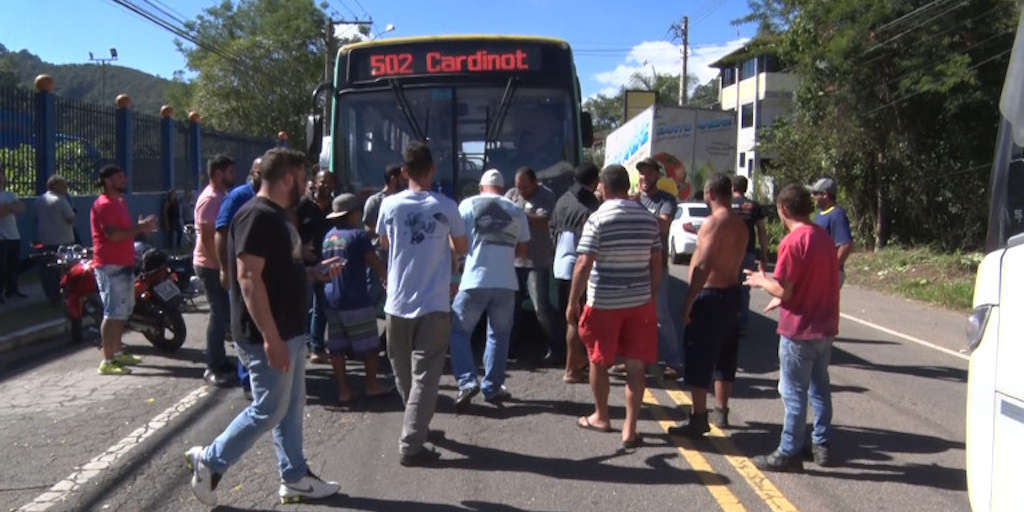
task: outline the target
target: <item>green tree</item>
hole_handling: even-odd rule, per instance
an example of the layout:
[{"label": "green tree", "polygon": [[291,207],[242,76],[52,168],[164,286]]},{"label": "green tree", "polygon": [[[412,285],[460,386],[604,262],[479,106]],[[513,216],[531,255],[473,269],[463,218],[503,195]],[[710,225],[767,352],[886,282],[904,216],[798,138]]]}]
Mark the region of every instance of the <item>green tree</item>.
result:
[{"label": "green tree", "polygon": [[753,13],[742,20],[757,21],[766,32],[778,31],[777,35],[760,39],[759,44],[773,47],[791,71],[801,76],[791,119],[766,131],[762,148],[775,156],[770,172],[778,182],[797,181],[805,183],[823,174],[835,175],[840,185],[840,199],[849,210],[858,239],[878,249],[891,242],[936,244],[946,249],[976,248],[984,235],[985,193],[998,119],[997,105],[1017,19],[1013,1],[970,0],[941,7],[929,0],[763,0],[750,2]]},{"label": "green tree", "polygon": [[689,106],[701,108],[712,108],[719,104],[719,94],[717,78],[713,78],[706,83],[697,86],[691,93],[687,103]]},{"label": "green tree", "polygon": [[[619,92],[613,96],[606,96],[602,94],[587,99],[582,103],[583,110],[592,113],[595,132],[604,132],[613,130],[622,124],[624,112],[624,94],[627,89],[634,90],[644,90],[657,92],[657,104],[662,105],[677,106],[679,97],[679,75],[663,74],[647,74],[641,71],[637,71],[632,74],[626,86],[620,87]],[[702,104],[698,105],[691,102],[692,106],[708,107],[717,102],[717,84],[709,82],[713,90],[714,100],[711,104],[704,104],[706,93],[702,88],[708,86],[699,86],[694,90],[701,92]],[[689,82],[691,86],[697,83],[697,77],[690,75]],[[696,91],[690,94],[695,95]]]},{"label": "green tree", "polygon": [[311,0],[242,0],[236,3],[225,1],[207,10],[186,24],[202,44],[190,48],[178,40],[178,49],[185,55],[188,68],[198,74],[189,85],[177,79],[169,95],[178,111],[196,110],[202,115],[204,123],[217,129],[263,137],[272,137],[280,130],[286,130],[293,144],[301,146],[304,142],[303,114],[311,111],[310,94],[322,78],[325,47],[322,31],[328,18]]}]

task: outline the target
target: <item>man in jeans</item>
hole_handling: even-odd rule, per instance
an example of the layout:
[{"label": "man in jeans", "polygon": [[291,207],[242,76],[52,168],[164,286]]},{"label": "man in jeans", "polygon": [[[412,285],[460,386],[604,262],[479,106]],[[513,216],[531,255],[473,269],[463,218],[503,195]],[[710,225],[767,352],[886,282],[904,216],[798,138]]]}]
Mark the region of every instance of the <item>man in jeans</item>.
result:
[{"label": "man in jeans", "polygon": [[300,238],[286,210],[296,205],[305,184],[305,154],[290,149],[274,148],[264,154],[260,169],[262,180],[257,196],[240,209],[231,224],[228,240],[228,272],[231,282],[231,324],[240,355],[249,368],[254,399],[208,447],[194,446],[185,453],[192,474],[191,489],[199,501],[212,507],[217,504],[216,488],[223,473],[240,459],[258,437],[272,428],[281,481],[278,494],[283,504],[326,497],[338,492],[338,483],[322,481],[309,470],[303,451],[303,421],[305,400],[306,322],[306,304],[309,294],[308,279],[324,281],[337,275],[342,268],[336,257],[308,270],[304,263]]},{"label": "man in jeans", "polygon": [[[321,260],[323,241],[331,226],[326,217],[330,213],[335,184],[334,174],[326,170],[317,169],[311,187],[300,200],[296,209],[299,233],[304,247],[304,255],[307,265],[315,265]],[[325,303],[324,288],[323,283],[313,283],[313,289],[309,311],[309,333],[311,340],[311,350],[310,363],[319,364],[331,363],[324,346],[324,336],[327,324],[327,319],[324,307]]]},{"label": "man in jeans", "polygon": [[400,463],[404,466],[428,466],[440,458],[439,453],[424,448],[430,421],[435,411],[438,388],[450,337],[450,285],[454,255],[465,254],[467,245],[465,227],[456,204],[446,196],[430,191],[435,171],[430,149],[424,143],[412,142],[404,150],[403,174],[409,181],[409,189],[383,199],[376,228],[382,247],[388,250],[387,297],[385,307],[387,327],[387,351],[405,409],[402,433],[399,443]]},{"label": "man in jeans", "polygon": [[833,337],[838,333],[839,307],[839,272],[834,243],[825,230],[809,220],[814,207],[809,192],[801,186],[793,184],[785,187],[779,194],[776,204],[779,215],[789,232],[780,243],[774,277],[767,275],[762,266],[756,271],[747,271],[746,285],[762,288],[773,297],[765,311],[780,308],[778,327],[780,370],[779,391],[783,400],[785,412],[780,444],[772,454],[754,459],[759,468],[774,471],[803,471],[802,455],[805,444],[805,421],[808,397],[816,415],[811,439],[813,461],[822,466],[832,465],[830,449],[832,409],[828,368]]},{"label": "man in jeans", "polygon": [[100,184],[103,191],[93,204],[90,213],[90,220],[94,252],[92,262],[103,308],[103,319],[101,325],[102,348],[104,356],[97,371],[103,375],[120,375],[132,373],[127,366],[140,363],[139,357],[123,353],[121,340],[126,321],[131,315],[134,305],[134,256],[133,239],[137,234],[155,232],[158,218],[154,215],[139,219],[138,223],[132,223],[129,210],[122,195],[125,190],[125,174],[121,168],[115,165],[107,165],[100,170]]},{"label": "man in jeans", "polygon": [[222,387],[230,385],[235,368],[227,359],[224,345],[226,329],[229,325],[228,296],[227,290],[222,286],[219,278],[220,268],[215,252],[215,225],[218,212],[227,192],[227,187],[234,183],[235,166],[233,160],[225,155],[217,155],[208,164],[209,183],[198,197],[194,215],[197,231],[196,245],[193,254],[193,264],[197,275],[203,282],[210,312],[206,332],[206,359],[207,367],[204,373],[204,380],[211,385]]},{"label": "man in jeans", "polygon": [[521,307],[524,294],[528,293],[548,349],[541,362],[545,365],[562,365],[564,357],[563,331],[560,325],[560,320],[551,303],[550,296],[550,277],[554,254],[554,248],[549,229],[549,221],[556,202],[556,197],[552,191],[538,182],[535,172],[528,167],[520,167],[515,174],[515,185],[504,196],[525,211],[529,223],[530,239],[525,257],[516,257],[515,264],[519,285],[519,293],[516,300],[515,324],[512,342],[514,347],[512,351],[518,353],[521,349]]},{"label": "man in jeans", "polygon": [[[487,402],[498,403],[511,397],[504,384],[509,342],[513,321],[515,294],[518,286],[513,262],[516,255],[524,255],[530,234],[524,212],[512,202],[502,196],[504,181],[502,174],[495,168],[484,173],[480,182],[480,194],[466,199],[458,207],[466,228],[469,250],[459,288],[453,304],[451,347],[451,366],[459,388],[455,404],[457,412],[461,412],[481,389]],[[488,319],[487,340],[483,359],[485,370],[482,389],[477,379],[477,370],[470,341],[475,326],[485,312]]]}]

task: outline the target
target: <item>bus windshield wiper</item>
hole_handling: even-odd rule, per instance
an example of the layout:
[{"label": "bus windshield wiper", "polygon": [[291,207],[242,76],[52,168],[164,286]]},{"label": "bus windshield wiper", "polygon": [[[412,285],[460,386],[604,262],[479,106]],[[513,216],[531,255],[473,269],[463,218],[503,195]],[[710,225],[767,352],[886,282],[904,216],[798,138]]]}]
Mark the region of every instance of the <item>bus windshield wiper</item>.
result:
[{"label": "bus windshield wiper", "polygon": [[503,96],[497,110],[493,124],[490,125],[485,136],[485,146],[494,142],[500,134],[506,117],[513,98],[518,80],[516,76],[510,76],[507,81]]},{"label": "bus windshield wiper", "polygon": [[426,143],[427,138],[423,130],[416,120],[415,115],[410,105],[398,80],[394,79],[390,81],[393,93],[398,103],[400,109],[414,134],[419,141]]}]

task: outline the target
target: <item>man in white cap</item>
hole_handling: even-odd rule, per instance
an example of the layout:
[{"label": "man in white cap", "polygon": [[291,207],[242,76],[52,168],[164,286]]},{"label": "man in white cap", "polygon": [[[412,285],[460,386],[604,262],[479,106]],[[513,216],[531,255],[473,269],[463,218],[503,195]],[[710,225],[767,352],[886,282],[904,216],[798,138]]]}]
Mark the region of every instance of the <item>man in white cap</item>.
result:
[{"label": "man in white cap", "polygon": [[818,211],[813,220],[818,225],[825,229],[834,241],[839,265],[840,288],[845,280],[844,264],[853,248],[849,221],[845,210],[836,204],[837,185],[835,180],[828,176],[824,176],[813,184],[810,188],[811,193]]},{"label": "man in white cap", "polygon": [[[465,224],[468,242],[468,252],[458,292],[452,306],[452,331],[450,345],[451,365],[459,390],[456,400],[456,410],[462,412],[476,394],[482,390],[486,401],[497,404],[512,397],[503,385],[515,310],[515,299],[518,283],[514,265],[515,258],[525,255],[530,234],[525,212],[513,202],[503,197],[504,178],[498,169],[490,169],[483,174],[480,183],[480,194],[463,200],[459,206],[459,212]],[[485,371],[482,387],[477,380],[477,371],[470,341],[471,335],[480,318],[485,312],[488,319],[487,340],[483,360]]]}]

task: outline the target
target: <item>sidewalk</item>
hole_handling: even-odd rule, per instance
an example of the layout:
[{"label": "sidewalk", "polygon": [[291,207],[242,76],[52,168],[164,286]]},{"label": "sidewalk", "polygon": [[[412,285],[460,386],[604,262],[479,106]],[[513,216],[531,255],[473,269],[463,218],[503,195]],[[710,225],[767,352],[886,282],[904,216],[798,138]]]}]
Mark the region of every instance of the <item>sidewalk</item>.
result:
[{"label": "sidewalk", "polygon": [[49,304],[36,278],[34,269],[23,274],[19,282],[20,291],[29,296],[25,298],[8,298],[0,306],[0,354],[31,343],[58,335],[66,331],[66,321],[62,306],[53,307]]}]

